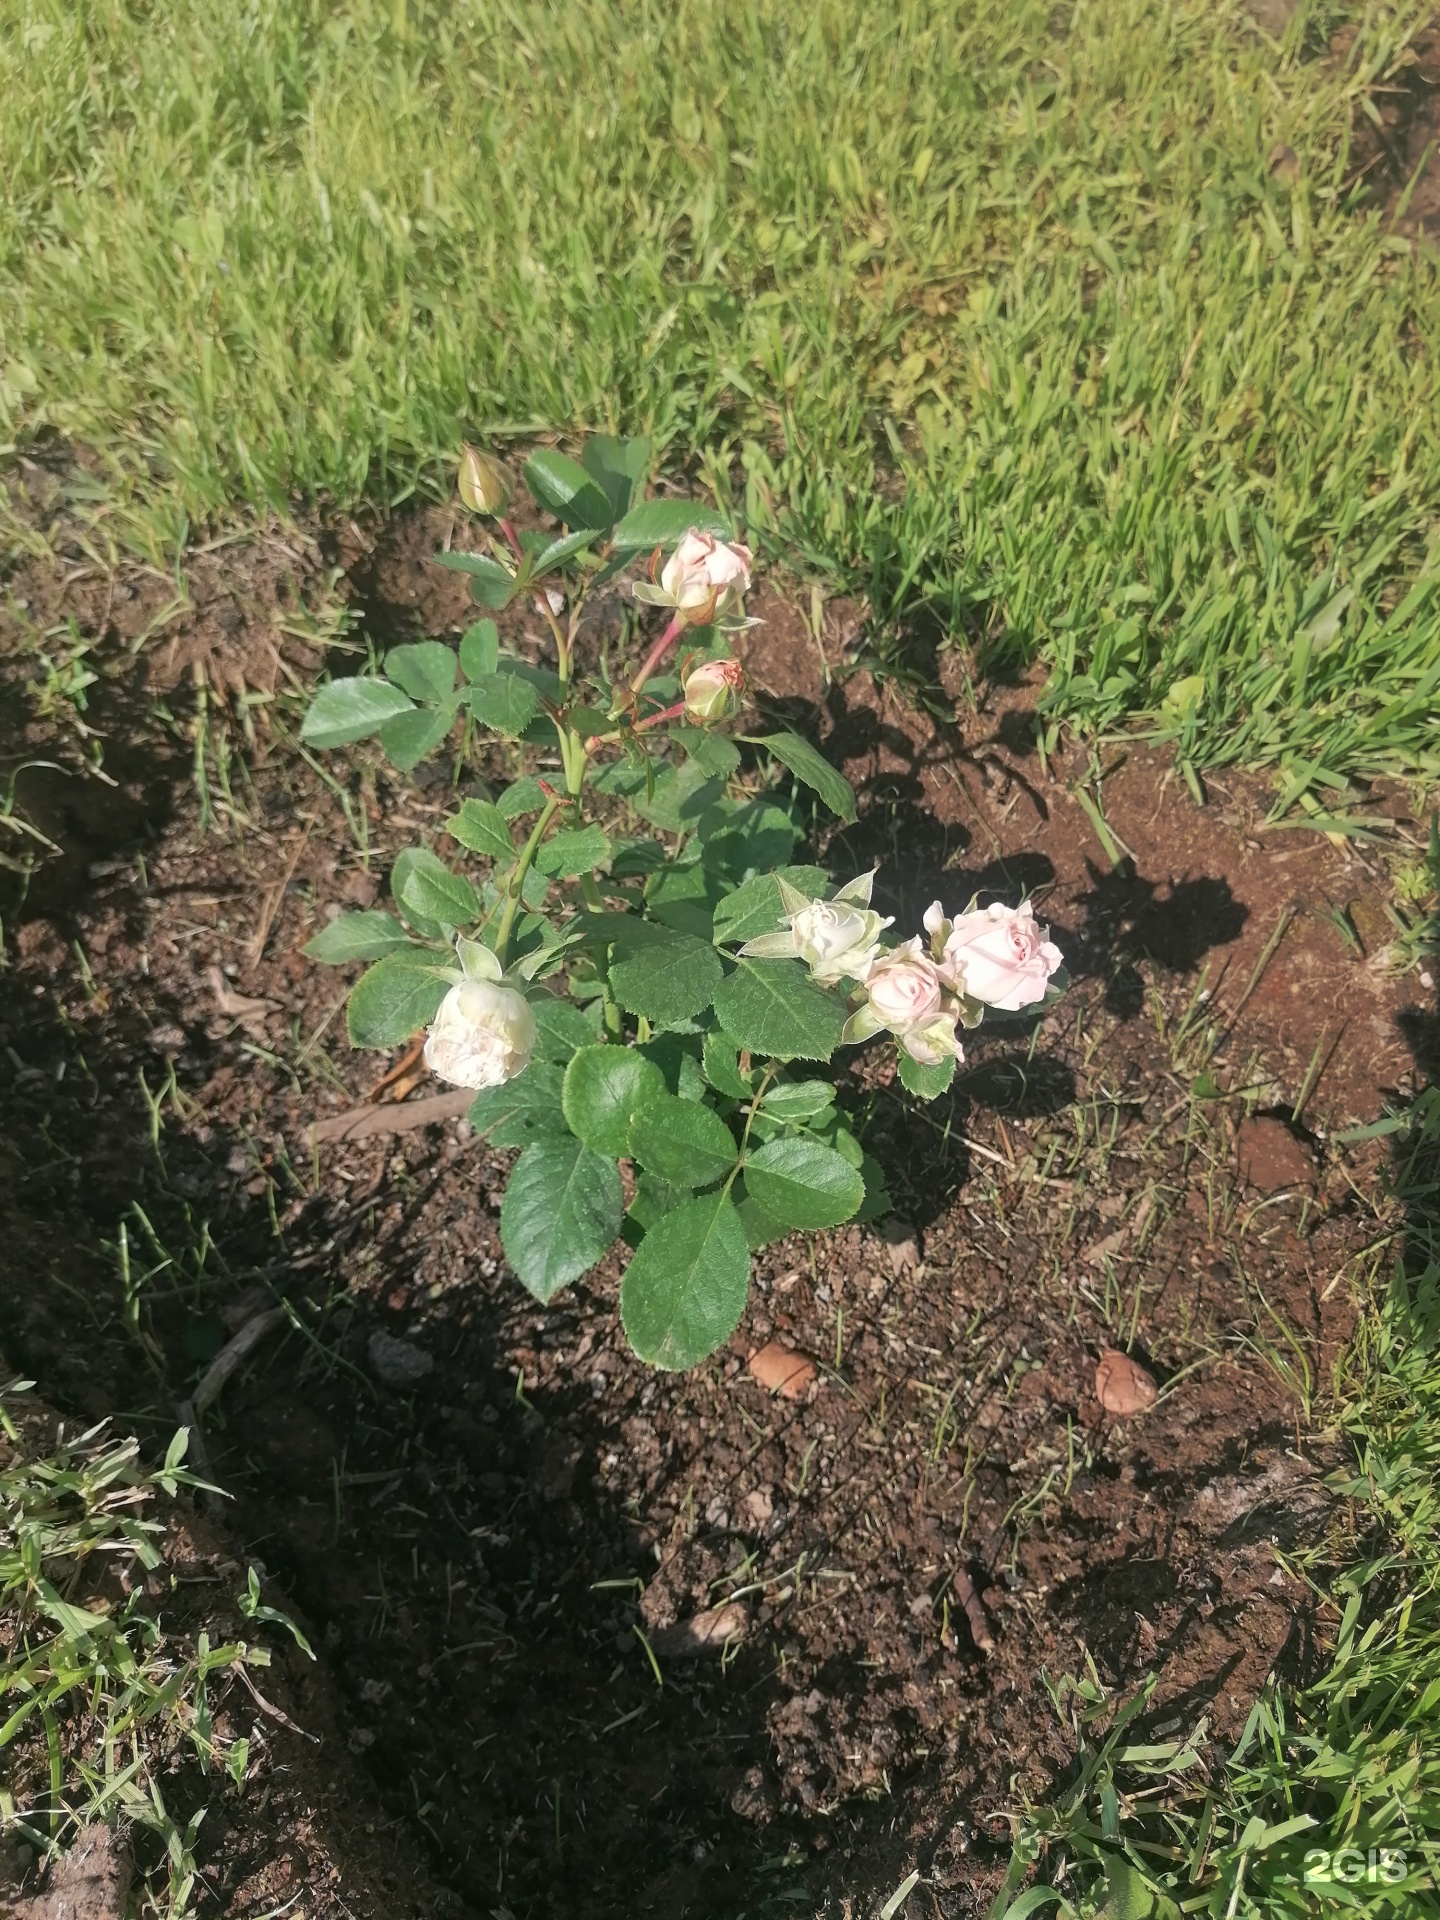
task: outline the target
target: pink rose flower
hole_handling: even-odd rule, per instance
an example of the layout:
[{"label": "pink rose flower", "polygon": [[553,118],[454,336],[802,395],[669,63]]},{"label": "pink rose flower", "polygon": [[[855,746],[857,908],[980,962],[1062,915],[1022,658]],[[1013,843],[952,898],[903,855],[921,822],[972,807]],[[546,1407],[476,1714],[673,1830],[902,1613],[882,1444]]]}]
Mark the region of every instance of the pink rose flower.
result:
[{"label": "pink rose flower", "polygon": [[895,1033],[924,1023],[940,1011],[944,987],[938,968],[924,953],[918,938],[905,942],[876,960],[865,981],[871,1010],[882,1025]]},{"label": "pink rose flower", "polygon": [[[1013,909],[998,903],[961,916],[952,923],[945,939],[940,969],[947,981],[972,999],[1002,1010],[1016,1011],[1045,999],[1051,975],[1062,965],[1062,952],[1048,939],[1048,929],[1037,923],[1030,902]],[[938,913],[938,903],[925,920]]]}]

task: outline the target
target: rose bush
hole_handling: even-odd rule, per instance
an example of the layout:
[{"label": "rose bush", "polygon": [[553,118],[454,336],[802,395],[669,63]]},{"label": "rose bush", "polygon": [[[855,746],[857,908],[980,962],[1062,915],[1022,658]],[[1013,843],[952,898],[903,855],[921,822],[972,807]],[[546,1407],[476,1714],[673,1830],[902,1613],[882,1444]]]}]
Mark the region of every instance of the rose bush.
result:
[{"label": "rose bush", "polygon": [[[542,667],[503,650],[494,620],[480,617],[455,647],[433,639],[390,649],[380,673],[333,680],[316,694],[301,729],[309,746],[332,749],[373,736],[403,772],[459,735],[457,765],[473,769],[439,844],[406,848],[390,873],[395,910],[342,913],[306,949],[320,962],[371,962],[349,993],[348,1028],[355,1045],[389,1049],[425,1030],[425,1059],[439,1079],[476,1091],[471,1123],[496,1146],[519,1149],[501,1209],[501,1241],[520,1280],[543,1302],[596,1264],[619,1238],[632,1249],[621,1285],[621,1319],[637,1352],[662,1368],[691,1366],[726,1340],[744,1312],[752,1251],[779,1236],[876,1216],[888,1206],[881,1173],[836,1105],[832,1081],[803,1067],[832,1060],[840,1046],[893,1035],[900,1081],[923,1098],[944,1091],[962,1054],[957,1028],[1048,1000],[1060,989],[1059,957],[1027,906],[924,916],[925,933],[886,947],[867,872],[832,891],[825,871],[793,857],[810,827],[800,788],[847,822],[857,815],[849,782],[796,733],[720,733],[744,708],[745,678],[727,637],[746,626],[753,557],[719,513],[685,501],[641,497],[649,456],[644,442],[594,438],[577,461],[547,450],[527,461],[523,478],[554,531],[518,530],[507,516],[515,481],[496,456],[466,447],[457,476],[461,503],[495,527],[483,545],[436,559],[467,574],[482,609],[531,604],[550,627],[555,659]],[[590,596],[640,561],[633,600],[660,613],[648,642],[606,646],[589,676],[576,672],[577,643]],[[474,777],[475,742],[499,743],[482,764],[513,769],[508,780]],[[635,1172],[628,1203],[620,1162]]]}]

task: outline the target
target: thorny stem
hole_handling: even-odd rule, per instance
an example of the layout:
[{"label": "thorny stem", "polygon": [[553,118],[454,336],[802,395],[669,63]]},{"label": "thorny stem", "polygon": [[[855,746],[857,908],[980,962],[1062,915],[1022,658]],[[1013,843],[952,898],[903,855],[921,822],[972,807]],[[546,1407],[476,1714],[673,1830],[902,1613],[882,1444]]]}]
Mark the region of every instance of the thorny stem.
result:
[{"label": "thorny stem", "polygon": [[503,966],[507,952],[509,940],[520,902],[523,882],[549,826],[561,804],[560,798],[556,797],[547,800],[521,853],[507,885],[505,905],[497,936],[496,953]]}]

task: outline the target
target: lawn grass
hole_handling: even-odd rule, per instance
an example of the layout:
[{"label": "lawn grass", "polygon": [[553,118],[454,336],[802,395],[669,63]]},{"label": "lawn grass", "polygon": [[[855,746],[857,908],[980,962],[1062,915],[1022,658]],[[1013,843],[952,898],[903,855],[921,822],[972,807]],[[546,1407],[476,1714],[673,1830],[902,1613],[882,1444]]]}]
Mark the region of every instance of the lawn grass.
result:
[{"label": "lawn grass", "polygon": [[1357,207],[1348,130],[1426,7],[1368,8],[1343,60],[1323,54],[1339,14],[1304,6],[1281,47],[1255,34],[1240,9],[1199,0],[934,5],[934,0],[574,0],[260,0],[228,9],[185,0],[0,0],[0,441],[23,446],[49,430],[100,451],[107,516],[156,552],[236,508],[440,487],[460,438],[645,429],[669,466],[698,465],[727,487],[766,543],[870,597],[882,641],[927,603],[950,631],[984,632],[992,660],[1052,664],[1047,711],[1099,729],[1141,713],[1199,765],[1238,759],[1277,767],[1280,802],[1343,812],[1346,777],[1440,770],[1440,578],[1436,267]]}]

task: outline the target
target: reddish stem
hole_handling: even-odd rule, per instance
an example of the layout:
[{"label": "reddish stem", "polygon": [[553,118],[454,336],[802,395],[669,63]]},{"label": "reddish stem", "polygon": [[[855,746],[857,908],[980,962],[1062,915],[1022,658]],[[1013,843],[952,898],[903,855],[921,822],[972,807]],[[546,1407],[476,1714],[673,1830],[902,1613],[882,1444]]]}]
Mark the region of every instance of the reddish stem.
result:
[{"label": "reddish stem", "polygon": [[506,519],[501,519],[499,524],[503,533],[517,557],[523,560],[524,554],[522,546],[510,520]]},{"label": "reddish stem", "polygon": [[637,733],[658,724],[681,716],[685,711],[685,703],[683,699],[681,701],[636,723],[633,730]]},{"label": "reddish stem", "polygon": [[673,617],[662,634],[652,646],[631,684],[635,691],[640,692],[666,653],[678,637],[685,624],[677,612]]}]

